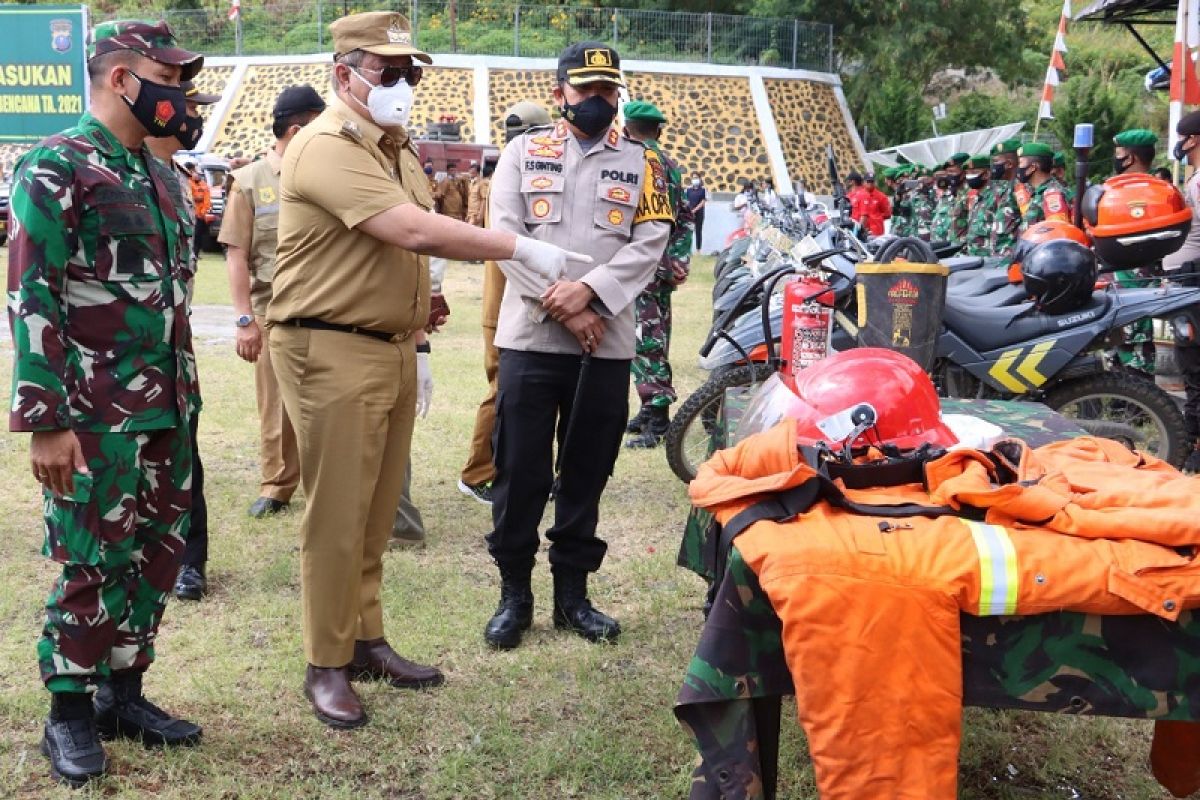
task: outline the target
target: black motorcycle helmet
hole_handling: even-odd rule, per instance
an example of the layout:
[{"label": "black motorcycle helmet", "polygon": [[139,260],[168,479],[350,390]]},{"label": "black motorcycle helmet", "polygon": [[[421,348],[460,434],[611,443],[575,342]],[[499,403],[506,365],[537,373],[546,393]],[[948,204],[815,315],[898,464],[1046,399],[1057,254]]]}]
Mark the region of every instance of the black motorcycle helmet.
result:
[{"label": "black motorcycle helmet", "polygon": [[1047,314],[1064,314],[1086,305],[1094,290],[1097,273],[1096,259],[1092,250],[1070,239],[1054,239],[1039,244],[1023,256],[1021,270],[1025,291],[1033,300],[1037,311]]}]

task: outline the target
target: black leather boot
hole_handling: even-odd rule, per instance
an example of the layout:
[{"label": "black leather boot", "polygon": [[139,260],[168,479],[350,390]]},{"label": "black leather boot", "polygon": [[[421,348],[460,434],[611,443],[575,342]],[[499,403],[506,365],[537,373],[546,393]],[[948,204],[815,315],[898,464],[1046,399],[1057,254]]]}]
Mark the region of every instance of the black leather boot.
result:
[{"label": "black leather boot", "polygon": [[92,709],[92,699],[87,693],[52,693],[50,716],[45,724],[43,739],[40,744],[41,753],[50,760],[50,774],[55,781],[79,788],[90,780],[105,775],[109,763],[98,735]]},{"label": "black leather boot", "polygon": [[646,420],[647,410],[647,406],[641,406],[637,414],[628,421],[625,431],[630,434],[638,434],[642,432],[644,424]]},{"label": "black leather boot", "polygon": [[142,696],[142,672],[138,670],[124,670],[117,672],[97,690],[94,701],[96,726],[103,739],[125,738],[139,740],[147,747],[162,746],[190,746],[199,743],[203,730],[194,723],[173,717]]},{"label": "black leather boot", "polygon": [[497,610],[485,627],[484,638],[492,646],[501,649],[513,649],[520,644],[523,632],[531,627],[534,601],[530,579],[532,568],[532,564],[524,567],[516,567],[509,565],[500,565],[501,581],[501,597]]},{"label": "black leather boot", "polygon": [[620,634],[620,627],[617,621],[594,608],[587,597],[587,572],[559,570],[554,572],[554,605],[553,618],[555,627],[569,629],[591,642],[605,641],[614,642]]},{"label": "black leather boot", "polygon": [[1184,474],[1191,475],[1200,474],[1200,443],[1197,443],[1187,457],[1184,463],[1182,470]]},{"label": "black leather boot", "polygon": [[640,429],[640,435],[627,440],[625,446],[632,449],[650,449],[658,446],[665,434],[669,426],[669,408],[664,406],[653,406],[642,408],[646,413],[646,417]]}]

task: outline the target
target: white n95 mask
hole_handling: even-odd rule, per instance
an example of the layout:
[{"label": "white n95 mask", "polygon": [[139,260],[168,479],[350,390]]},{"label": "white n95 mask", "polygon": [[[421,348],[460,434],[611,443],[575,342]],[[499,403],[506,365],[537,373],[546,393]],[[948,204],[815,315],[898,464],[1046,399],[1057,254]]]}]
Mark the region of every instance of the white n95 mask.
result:
[{"label": "white n95 mask", "polygon": [[351,73],[370,88],[366,105],[356,100],[368,110],[373,120],[382,127],[405,127],[410,117],[414,99],[413,87],[403,79],[390,87],[371,84],[352,68]]}]

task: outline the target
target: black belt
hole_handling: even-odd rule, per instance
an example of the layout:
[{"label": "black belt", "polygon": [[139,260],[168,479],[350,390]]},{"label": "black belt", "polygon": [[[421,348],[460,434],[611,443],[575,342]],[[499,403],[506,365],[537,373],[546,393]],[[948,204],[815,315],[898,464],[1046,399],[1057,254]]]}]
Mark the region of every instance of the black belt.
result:
[{"label": "black belt", "polygon": [[357,334],[370,337],[385,342],[390,342],[396,334],[349,325],[331,323],[315,318],[292,318],[287,320],[282,324],[308,329],[332,331]]}]

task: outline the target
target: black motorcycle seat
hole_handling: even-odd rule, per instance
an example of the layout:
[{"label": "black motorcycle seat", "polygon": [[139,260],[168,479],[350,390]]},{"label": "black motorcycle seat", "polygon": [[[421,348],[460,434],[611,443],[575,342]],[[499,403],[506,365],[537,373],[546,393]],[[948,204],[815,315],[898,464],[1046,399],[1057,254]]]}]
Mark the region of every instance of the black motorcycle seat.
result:
[{"label": "black motorcycle seat", "polygon": [[1007,269],[982,268],[975,270],[951,275],[948,282],[948,293],[963,296],[986,294],[1006,285],[1010,285]]},{"label": "black motorcycle seat", "polygon": [[986,293],[977,295],[963,295],[956,292],[954,295],[955,301],[960,307],[972,306],[986,308],[997,308],[1016,305],[1028,301],[1028,296],[1022,284],[1006,284]]},{"label": "black motorcycle seat", "polygon": [[983,257],[960,256],[945,259],[940,262],[949,269],[951,275],[961,272],[978,269],[982,267],[984,263]]},{"label": "black motorcycle seat", "polygon": [[999,308],[988,308],[968,303],[958,303],[953,296],[947,298],[944,314],[945,326],[982,353],[1007,346],[1030,341],[1050,334],[1093,322],[1108,311],[1111,300],[1109,293],[1101,291],[1093,294],[1089,303],[1078,309],[1061,315],[1048,315],[1032,312],[1032,302]]}]

